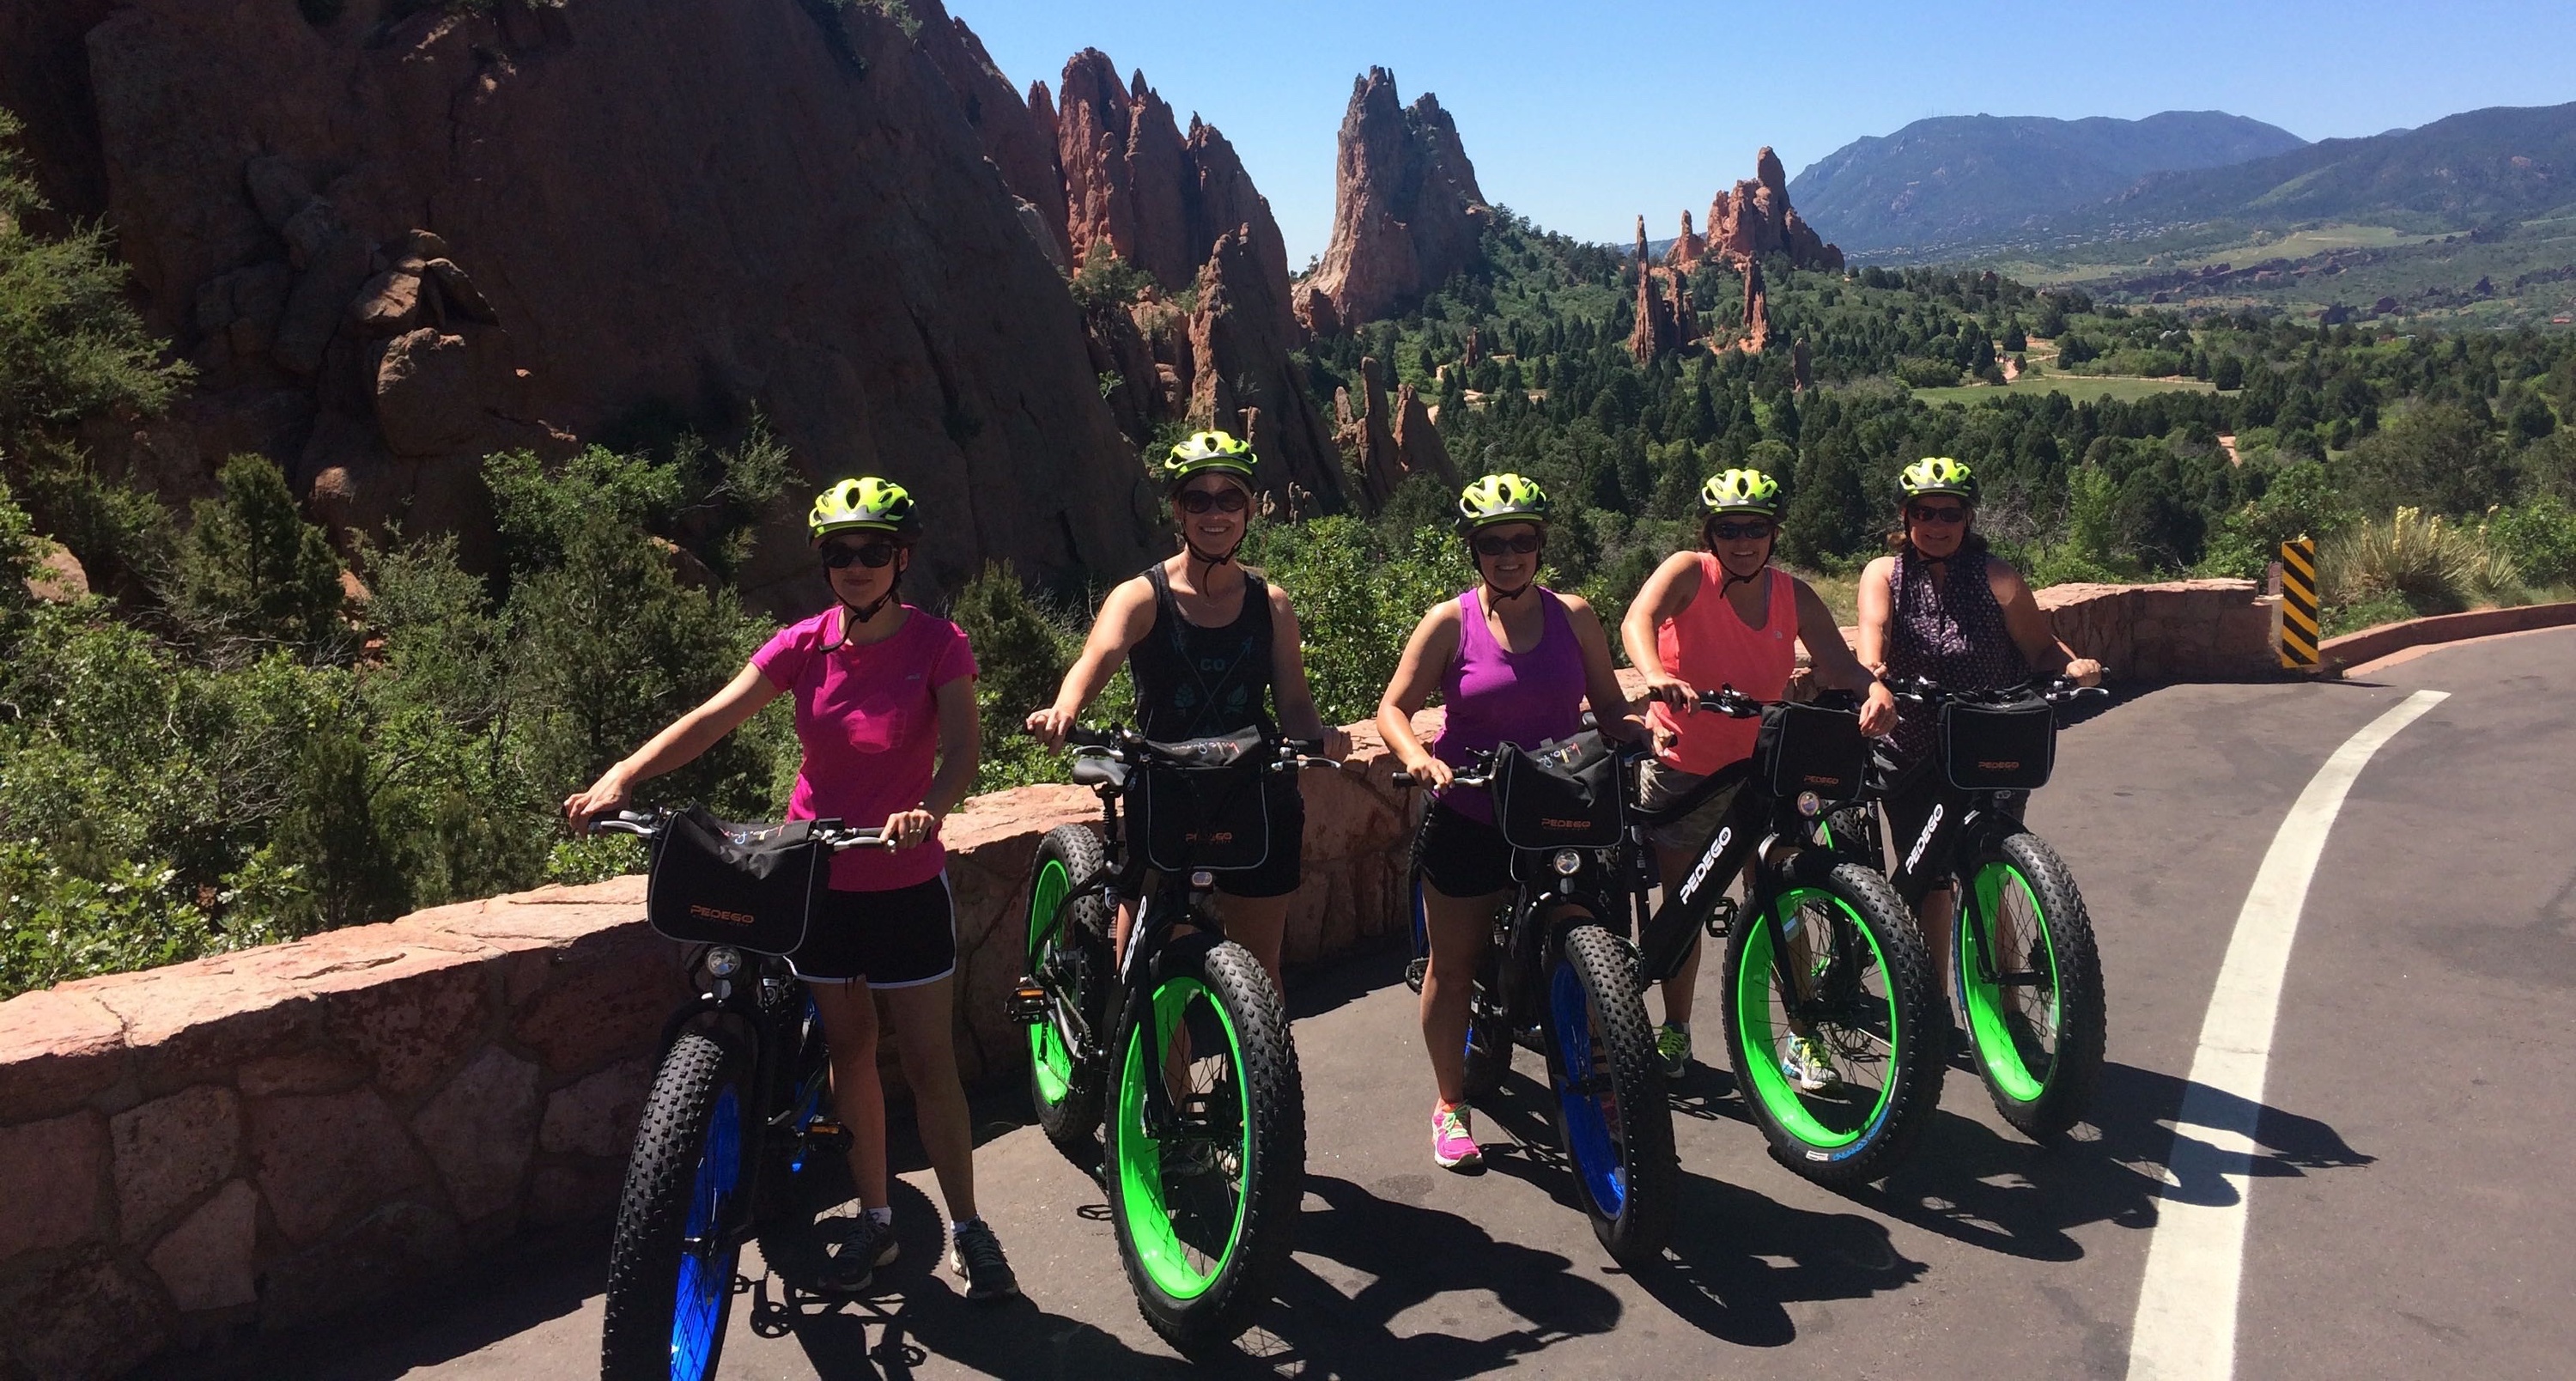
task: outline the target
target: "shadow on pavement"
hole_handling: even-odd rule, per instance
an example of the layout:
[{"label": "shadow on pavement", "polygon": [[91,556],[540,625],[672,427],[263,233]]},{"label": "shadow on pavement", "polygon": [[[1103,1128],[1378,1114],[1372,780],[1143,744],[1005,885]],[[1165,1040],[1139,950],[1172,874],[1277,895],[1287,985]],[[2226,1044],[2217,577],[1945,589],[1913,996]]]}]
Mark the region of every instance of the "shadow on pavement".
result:
[{"label": "shadow on pavement", "polygon": [[[2160,1198],[2205,1205],[2233,1203],[2239,1191],[2222,1177],[2169,1186],[2164,1167],[2176,1146],[2196,1140],[2187,1128],[2179,1142],[2172,1124],[2191,1085],[2185,1078],[2117,1063],[2106,1063],[2091,1119],[2053,1145],[2037,1145],[1956,1113],[1940,1113],[1908,1160],[1882,1183],[1851,1192],[1852,1201],[1889,1216],[1990,1251],[2037,1260],[2068,1261],[2084,1255],[2069,1230],[2098,1221],[2130,1228],[2153,1228]],[[2256,1177],[2296,1177],[2314,1170],[2365,1167],[2375,1159],[2354,1149],[2328,1123],[2258,1104],[2251,1172]],[[1953,1081],[1944,1098],[1983,1097],[1983,1087],[1972,1081]],[[2206,1090],[2242,1114],[2245,1101]]]}]

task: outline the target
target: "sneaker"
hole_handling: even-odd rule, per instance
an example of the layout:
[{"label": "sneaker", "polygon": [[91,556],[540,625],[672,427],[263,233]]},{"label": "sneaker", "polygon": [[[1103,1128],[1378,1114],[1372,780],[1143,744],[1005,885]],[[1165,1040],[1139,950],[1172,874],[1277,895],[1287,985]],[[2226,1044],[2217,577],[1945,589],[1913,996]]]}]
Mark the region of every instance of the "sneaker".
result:
[{"label": "sneaker", "polygon": [[1691,1060],[1691,1037],[1687,1029],[1669,1024],[1659,1026],[1656,1037],[1656,1051],[1664,1076],[1670,1080],[1683,1077]]},{"label": "sneaker", "polygon": [[971,1300],[994,1300],[1020,1294],[1015,1275],[991,1229],[980,1218],[955,1228],[949,1256],[949,1268],[966,1283],[966,1297]]},{"label": "sneaker", "polygon": [[1449,1169],[1481,1169],[1481,1152],[1468,1130],[1465,1113],[1457,1106],[1436,1103],[1432,1121],[1433,1156],[1436,1164]]},{"label": "sneaker", "polygon": [[1792,1034],[1784,1043],[1780,1072],[1800,1091],[1813,1093],[1827,1091],[1840,1085],[1841,1079],[1828,1050],[1822,1042],[1808,1036]]},{"label": "sneaker", "polygon": [[899,1251],[892,1224],[862,1212],[851,1223],[836,1251],[831,1253],[816,1274],[815,1287],[824,1293],[857,1294],[870,1288],[874,1270],[894,1263]]}]

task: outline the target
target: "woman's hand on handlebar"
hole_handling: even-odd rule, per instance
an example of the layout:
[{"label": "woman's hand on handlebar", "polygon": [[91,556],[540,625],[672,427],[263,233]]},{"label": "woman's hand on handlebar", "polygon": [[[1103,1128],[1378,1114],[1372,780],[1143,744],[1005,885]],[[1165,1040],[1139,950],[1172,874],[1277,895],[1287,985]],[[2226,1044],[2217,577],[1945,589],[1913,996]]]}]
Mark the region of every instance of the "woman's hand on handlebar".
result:
[{"label": "woman's hand on handlebar", "polygon": [[1051,751],[1063,748],[1067,731],[1076,723],[1076,712],[1049,707],[1032,712],[1027,718],[1024,726],[1027,732],[1041,740]]},{"label": "woman's hand on handlebar", "polygon": [[2097,659],[2078,657],[2070,660],[2061,674],[2081,686],[2088,687],[2097,686],[2102,678],[2103,666]]},{"label": "woman's hand on handlebar", "polygon": [[1339,762],[1348,758],[1352,750],[1352,742],[1349,734],[1340,727],[1326,729],[1321,739],[1321,752],[1319,756]]},{"label": "woman's hand on handlebar", "polygon": [[1436,758],[1426,756],[1420,761],[1408,767],[1407,773],[1416,785],[1433,790],[1443,790],[1450,786],[1456,774],[1451,765]]},{"label": "woman's hand on handlebar", "polygon": [[881,830],[882,837],[896,849],[907,849],[925,842],[938,827],[939,818],[924,808],[895,812],[888,816]]},{"label": "woman's hand on handlebar", "polygon": [[1688,713],[1697,708],[1699,693],[1686,681],[1668,674],[1648,676],[1636,704],[1661,703],[1671,710]]},{"label": "woman's hand on handlebar", "polygon": [[1897,712],[1892,692],[1885,684],[1873,682],[1860,709],[1859,726],[1864,736],[1875,737],[1883,736],[1892,731],[1896,724]]},{"label": "woman's hand on handlebar", "polygon": [[620,767],[612,766],[589,788],[565,799],[563,809],[572,832],[577,835],[588,833],[592,819],[618,811],[628,803],[632,784]]}]

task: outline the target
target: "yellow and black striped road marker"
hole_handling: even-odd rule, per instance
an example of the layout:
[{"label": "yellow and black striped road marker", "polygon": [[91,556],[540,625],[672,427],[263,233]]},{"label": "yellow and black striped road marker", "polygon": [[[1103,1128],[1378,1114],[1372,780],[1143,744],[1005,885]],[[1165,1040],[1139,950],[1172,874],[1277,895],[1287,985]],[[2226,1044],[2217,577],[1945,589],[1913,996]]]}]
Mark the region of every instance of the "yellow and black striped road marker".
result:
[{"label": "yellow and black striped road marker", "polygon": [[2302,536],[2281,543],[2281,593],[2278,654],[2283,668],[2298,671],[2318,670],[2320,633],[2314,539]]}]

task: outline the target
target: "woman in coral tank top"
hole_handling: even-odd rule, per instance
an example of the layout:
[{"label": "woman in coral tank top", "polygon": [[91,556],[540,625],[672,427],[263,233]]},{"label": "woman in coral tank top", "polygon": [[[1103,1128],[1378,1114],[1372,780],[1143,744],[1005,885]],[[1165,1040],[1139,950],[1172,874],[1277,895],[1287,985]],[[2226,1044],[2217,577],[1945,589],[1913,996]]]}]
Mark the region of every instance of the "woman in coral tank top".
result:
[{"label": "woman in coral tank top", "polygon": [[[1752,756],[1759,722],[1695,712],[1699,693],[1726,687],[1765,701],[1782,698],[1795,667],[1795,648],[1806,646],[1818,685],[1866,694],[1860,725],[1866,734],[1884,734],[1897,718],[1891,695],[1848,649],[1828,608],[1806,583],[1769,565],[1782,506],[1780,485],[1761,471],[1731,468],[1703,485],[1702,550],[1674,553],[1650,577],[1622,620],[1622,640],[1631,662],[1644,674],[1658,756],[1646,765],[1641,800],[1650,809],[1686,794],[1712,774]],[[1649,833],[1664,887],[1673,889],[1731,805],[1739,786],[1718,791],[1689,815]],[[1663,987],[1665,1016],[1656,1040],[1668,1076],[1680,1077],[1691,1059],[1689,1024],[1699,956],[1697,947]],[[1793,1076],[1805,1086],[1825,1071],[1803,1037],[1793,1036],[1783,1060],[1801,1066]]]}]

